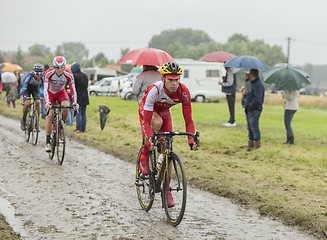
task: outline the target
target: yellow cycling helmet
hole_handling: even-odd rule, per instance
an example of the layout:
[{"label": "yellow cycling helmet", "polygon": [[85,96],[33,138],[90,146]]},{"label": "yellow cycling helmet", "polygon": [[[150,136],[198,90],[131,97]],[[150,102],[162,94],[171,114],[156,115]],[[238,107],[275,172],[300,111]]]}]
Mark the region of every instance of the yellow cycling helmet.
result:
[{"label": "yellow cycling helmet", "polygon": [[167,76],[172,79],[176,79],[180,78],[180,74],[181,76],[183,72],[179,64],[178,64],[174,62],[170,62],[163,64],[163,65],[160,69],[160,73],[164,75],[164,76],[168,75]]}]

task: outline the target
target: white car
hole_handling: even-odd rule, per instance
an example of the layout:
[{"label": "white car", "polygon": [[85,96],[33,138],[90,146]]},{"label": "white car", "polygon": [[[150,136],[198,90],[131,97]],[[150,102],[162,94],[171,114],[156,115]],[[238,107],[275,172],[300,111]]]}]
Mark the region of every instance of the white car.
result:
[{"label": "white car", "polygon": [[138,73],[131,73],[125,76],[128,76],[128,80],[127,80],[122,84],[120,86],[118,96],[126,100],[132,100],[136,99],[133,94],[132,92],[133,90],[133,84],[136,79],[136,77],[140,74]]},{"label": "white car", "polygon": [[120,86],[122,86],[125,82],[129,80],[129,76],[127,75],[122,75],[124,76],[114,77],[108,77],[104,78],[98,82],[93,85],[89,86],[89,91],[91,96],[103,95],[110,96],[115,96],[119,91]]},{"label": "white car", "polygon": [[128,81],[126,82],[122,85],[120,90],[120,94],[119,96],[125,100],[133,100],[134,98],[134,96],[132,92],[133,90],[133,81]]},{"label": "white car", "polygon": [[89,86],[89,91],[91,96],[105,95],[106,96],[115,95],[118,89],[118,80],[114,77],[107,77],[109,78],[104,78],[98,82],[97,82],[93,85]]}]

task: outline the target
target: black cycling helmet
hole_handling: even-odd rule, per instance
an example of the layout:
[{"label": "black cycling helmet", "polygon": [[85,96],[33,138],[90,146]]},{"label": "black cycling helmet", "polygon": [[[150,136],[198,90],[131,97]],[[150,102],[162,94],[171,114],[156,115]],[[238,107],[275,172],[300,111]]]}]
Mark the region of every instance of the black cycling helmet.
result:
[{"label": "black cycling helmet", "polygon": [[169,78],[176,79],[180,78],[180,76],[183,72],[179,64],[178,64],[174,62],[170,62],[163,64],[163,65],[160,69],[160,73],[164,75],[165,76],[167,75]]},{"label": "black cycling helmet", "polygon": [[44,71],[44,69],[43,65],[39,63],[35,63],[33,67],[33,71],[36,72],[38,72],[39,73]]}]

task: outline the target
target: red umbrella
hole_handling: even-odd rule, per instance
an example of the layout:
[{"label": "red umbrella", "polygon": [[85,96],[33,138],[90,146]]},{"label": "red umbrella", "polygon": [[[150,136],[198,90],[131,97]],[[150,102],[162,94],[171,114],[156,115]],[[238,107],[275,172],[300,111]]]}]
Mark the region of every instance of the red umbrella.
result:
[{"label": "red umbrella", "polygon": [[228,61],[233,58],[237,56],[235,55],[227,52],[219,51],[220,52],[215,52],[209,53],[204,56],[200,59],[200,61],[213,62],[224,62]]},{"label": "red umbrella", "polygon": [[144,48],[136,49],[126,54],[119,62],[119,64],[144,65],[161,66],[165,63],[172,61],[175,61],[168,53],[162,50],[157,49],[148,47],[149,48]]}]

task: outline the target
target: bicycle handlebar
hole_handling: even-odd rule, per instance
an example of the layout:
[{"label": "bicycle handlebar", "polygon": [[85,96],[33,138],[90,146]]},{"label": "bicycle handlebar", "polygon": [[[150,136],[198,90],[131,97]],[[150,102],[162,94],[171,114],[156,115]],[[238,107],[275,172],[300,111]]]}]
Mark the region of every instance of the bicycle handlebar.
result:
[{"label": "bicycle handlebar", "polygon": [[189,136],[193,137],[194,141],[197,145],[199,148],[199,137],[200,133],[198,130],[195,135],[191,133],[185,132],[160,132],[154,131],[151,137],[152,142],[155,143],[158,139],[158,135],[175,136],[175,135],[184,136]]},{"label": "bicycle handlebar", "polygon": [[[51,105],[51,108],[50,108],[50,106],[47,110],[46,115],[48,115],[50,111],[50,110],[52,108],[55,109],[60,109],[67,108],[72,109],[75,107],[69,106],[55,105]],[[74,111],[74,118],[76,116],[76,112],[78,111]]]},{"label": "bicycle handlebar", "polygon": [[[26,100],[31,100],[36,98],[31,97],[27,97],[23,96],[23,99]],[[44,98],[40,97],[36,99],[42,100]]]}]

